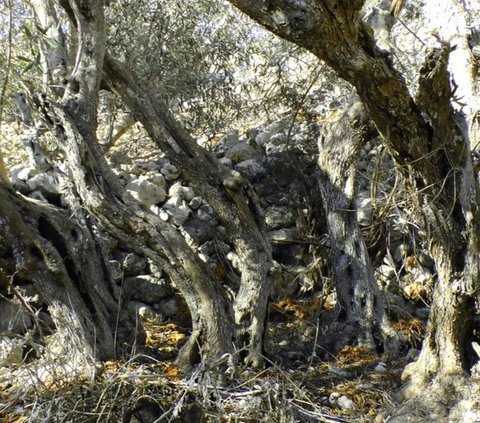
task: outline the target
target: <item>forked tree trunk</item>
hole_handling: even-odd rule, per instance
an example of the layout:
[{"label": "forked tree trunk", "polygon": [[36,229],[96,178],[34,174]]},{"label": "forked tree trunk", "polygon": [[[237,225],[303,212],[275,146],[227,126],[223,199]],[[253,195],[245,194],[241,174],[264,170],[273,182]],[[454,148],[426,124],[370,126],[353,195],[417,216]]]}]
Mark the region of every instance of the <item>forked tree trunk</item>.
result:
[{"label": "forked tree trunk", "polygon": [[171,114],[162,100],[144,88],[141,82],[125,71],[125,66],[109,57],[105,61],[105,80],[125,102],[133,114],[144,127],[152,139],[172,163],[182,170],[182,177],[200,195],[206,200],[219,216],[221,225],[225,226],[227,236],[239,257],[241,276],[240,287],[234,299],[234,313],[237,329],[235,337],[239,349],[246,349],[245,363],[257,368],[263,364],[262,354],[263,338],[268,299],[270,292],[269,272],[272,266],[271,248],[268,242],[256,196],[250,184],[237,173],[224,169],[210,153],[198,145],[195,141],[180,125]]},{"label": "forked tree trunk", "polygon": [[337,120],[323,125],[319,139],[319,148],[320,186],[322,193],[332,254],[334,284],[337,296],[337,303],[335,311],[335,321],[329,325],[330,329],[324,336],[335,351],[347,344],[356,344],[374,349],[380,344],[391,351],[395,347],[386,315],[386,304],[384,295],[380,290],[374,277],[373,271],[364,238],[358,225],[355,198],[356,164],[361,148],[377,133],[369,120],[364,108],[360,101],[349,105]]},{"label": "forked tree trunk", "polygon": [[61,104],[42,102],[36,104],[46,121],[51,123],[51,128],[64,152],[73,188],[67,192],[65,197],[71,208],[95,216],[102,228],[153,261],[169,275],[185,298],[191,312],[193,328],[192,337],[179,354],[179,364],[188,366],[199,356],[207,362],[213,362],[226,353],[232,352],[233,318],[225,294],[209,271],[189,247],[180,233],[153,214],[145,210],[127,194],[123,193],[121,185],[109,167],[96,139],[97,100],[102,74],[102,67],[105,49],[105,31],[101,1],[82,2],[72,1],[70,3],[62,2],[76,23],[79,35],[79,49],[76,63],[67,85]]},{"label": "forked tree trunk", "polygon": [[[411,394],[418,396],[423,394],[428,381],[437,376],[440,381],[446,374],[461,374],[468,366],[465,352],[472,334],[468,325],[462,326],[460,321],[469,322],[473,316],[473,305],[478,295],[480,262],[479,229],[480,218],[479,189],[472,171],[471,153],[468,133],[460,131],[450,101],[453,95],[446,70],[450,49],[448,43],[439,42],[440,48],[432,50],[426,59],[420,90],[425,94],[415,101],[410,94],[402,77],[385,53],[377,48],[371,30],[362,20],[360,13],[364,0],[346,1],[331,0],[304,2],[276,1],[273,8],[253,0],[230,0],[231,3],[276,34],[307,49],[329,65],[343,78],[354,85],[406,182],[412,189],[412,198],[415,215],[427,234],[431,252],[438,269],[439,281],[435,289],[430,320],[420,359],[405,374],[412,377]],[[475,61],[470,51],[471,64]]]},{"label": "forked tree trunk", "polygon": [[[246,362],[254,366],[262,365],[262,344],[269,288],[268,272],[271,266],[271,252],[262,226],[255,196],[250,186],[237,175],[227,172],[179,126],[161,101],[142,89],[111,58],[106,61],[105,72],[112,87],[120,92],[138,120],[142,122],[153,139],[165,153],[183,172],[184,177],[196,191],[206,199],[218,214],[241,260],[242,283],[233,308],[228,302],[224,292],[202,262],[196,256],[179,233],[152,213],[146,211],[130,197],[124,194],[118,180],[109,167],[96,141],[97,100],[105,54],[105,31],[101,1],[83,2],[60,0],[60,5],[64,8],[77,29],[79,38],[77,60],[64,90],[54,92],[64,94],[60,104],[38,99],[37,107],[51,127],[65,155],[73,187],[65,189],[64,197],[82,225],[90,215],[95,216],[102,228],[151,259],[169,275],[184,296],[191,313],[193,326],[192,336],[179,354],[179,363],[190,366],[200,352],[202,359],[211,362],[225,353],[232,352],[234,338],[240,351],[246,346]],[[65,72],[65,62],[59,64],[56,58],[63,52],[46,48],[42,53],[44,58],[45,80],[58,82],[55,78]],[[37,15],[40,25],[47,25],[49,29],[56,29],[58,24],[51,0],[36,2]],[[237,331],[231,326],[236,319]]]}]

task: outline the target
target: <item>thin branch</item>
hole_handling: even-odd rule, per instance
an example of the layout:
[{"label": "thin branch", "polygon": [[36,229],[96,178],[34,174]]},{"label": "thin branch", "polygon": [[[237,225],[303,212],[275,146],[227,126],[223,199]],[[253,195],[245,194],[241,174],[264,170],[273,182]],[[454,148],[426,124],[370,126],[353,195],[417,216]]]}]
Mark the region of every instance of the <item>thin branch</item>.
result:
[{"label": "thin branch", "polygon": [[[5,68],[5,76],[0,93],[0,136],[1,134],[1,129],[3,118],[3,112],[5,103],[5,99],[7,91],[11,69],[12,57],[13,31],[13,13],[12,0],[7,0],[8,16],[8,28],[6,65]],[[4,158],[0,143],[0,178],[6,182],[8,182],[8,177],[7,172],[5,167]]]}]

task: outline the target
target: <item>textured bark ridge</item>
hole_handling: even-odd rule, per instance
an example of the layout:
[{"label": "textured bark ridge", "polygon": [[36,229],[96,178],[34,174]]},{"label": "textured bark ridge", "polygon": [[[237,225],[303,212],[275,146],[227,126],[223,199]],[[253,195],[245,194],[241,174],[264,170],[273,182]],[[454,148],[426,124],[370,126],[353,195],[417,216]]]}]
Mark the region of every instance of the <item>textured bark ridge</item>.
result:
[{"label": "textured bark ridge", "polygon": [[76,23],[79,36],[79,50],[75,67],[70,77],[61,103],[44,103],[38,105],[64,151],[73,188],[67,192],[65,198],[83,221],[89,220],[82,215],[94,215],[104,230],[152,260],[158,267],[163,269],[176,284],[190,308],[194,336],[179,355],[179,364],[190,365],[200,354],[197,346],[201,346],[201,357],[209,362],[232,350],[232,315],[222,289],[213,282],[215,278],[189,247],[179,232],[156,216],[145,210],[122,189],[117,178],[110,169],[96,140],[97,98],[102,76],[102,67],[105,50],[105,32],[101,2],[92,2],[88,4],[72,2],[63,4]]},{"label": "textured bark ridge", "polygon": [[[135,249],[165,271],[184,297],[190,310],[193,326],[192,335],[179,355],[178,363],[187,366],[200,358],[211,362],[226,353],[231,353],[235,342],[238,350],[245,352],[245,362],[254,366],[262,366],[263,337],[270,286],[269,272],[272,265],[271,251],[262,222],[255,194],[248,182],[226,170],[206,151],[198,146],[194,139],[178,124],[163,102],[127,72],[123,66],[105,53],[106,38],[102,1],[81,2],[61,0],[60,3],[78,31],[78,49],[75,65],[69,77],[65,79],[66,87],[58,92],[62,100],[37,98],[36,105],[63,149],[68,169],[63,196],[80,225],[87,225],[90,216],[94,216],[98,224],[115,238]],[[153,141],[159,146],[170,161],[182,170],[183,177],[214,209],[226,230],[229,239],[240,259],[241,282],[233,304],[229,304],[224,289],[191,249],[178,231],[144,208],[126,193],[110,168],[97,141],[97,112],[98,92],[102,84],[119,94],[130,109],[135,119],[142,123]],[[51,81],[66,71],[65,62],[55,60],[63,51],[46,47],[42,53],[44,57],[45,78]],[[51,19],[50,26],[56,27],[56,15],[48,12],[53,5],[48,1],[37,4],[39,18]],[[107,268],[103,262],[100,267]]]},{"label": "textured bark ridge", "polygon": [[[58,356],[69,357],[78,363],[96,356],[105,359],[111,357],[114,353],[115,316],[118,309],[117,299],[107,282],[109,278],[100,259],[102,255],[92,237],[90,221],[83,225],[79,225],[77,219],[71,219],[68,212],[37,201],[24,198],[2,185],[0,189],[0,201],[2,205],[0,215],[0,242],[2,250],[0,265],[4,274],[13,275],[12,282],[22,284],[33,283],[37,292],[49,305],[49,311],[55,325],[57,336],[63,346]],[[119,340],[133,341],[122,322],[117,328],[121,333]]]},{"label": "textured bark ridge", "polygon": [[374,277],[365,241],[357,221],[355,202],[355,194],[356,164],[360,150],[377,133],[360,102],[352,103],[338,119],[331,123],[325,123],[319,138],[319,149],[320,185],[325,206],[328,231],[332,250],[334,282],[337,295],[336,318],[331,327],[331,334],[326,334],[325,338],[334,342],[330,347],[335,351],[346,345],[356,344],[373,349],[380,345],[391,352],[397,348],[386,315],[386,305],[384,295],[380,290]]},{"label": "textured bark ridge", "polygon": [[437,201],[433,202],[428,198],[422,198],[423,210],[421,216],[429,234],[431,254],[435,258],[439,279],[439,283],[434,293],[428,330],[419,360],[405,369],[404,378],[413,380],[413,387],[424,385],[433,375],[438,374],[440,379],[454,375],[463,375],[473,364],[468,356],[469,349],[473,333],[474,299],[478,295],[479,273],[479,229],[478,192],[473,175],[468,142],[460,129],[463,117],[456,115],[449,101],[452,96],[447,68],[450,45],[444,45],[441,49],[435,50],[428,56],[421,72],[419,93],[417,101],[426,112],[435,130],[431,148],[437,169],[443,173],[443,186],[438,195]]},{"label": "textured bark ridge", "polygon": [[142,123],[152,139],[160,148],[171,162],[182,169],[182,176],[197,193],[206,199],[219,216],[221,223],[226,229],[227,235],[240,259],[241,269],[240,288],[235,297],[234,314],[237,327],[237,338],[240,348],[247,348],[246,362],[255,366],[260,366],[262,362],[262,343],[268,298],[270,290],[269,272],[272,266],[271,253],[257,203],[257,199],[248,181],[222,168],[212,155],[198,145],[195,141],[175,120],[161,100],[148,91],[130,74],[125,71],[125,67],[108,56],[105,62],[106,81],[114,91],[118,93],[129,107],[136,119]]},{"label": "textured bark ridge", "polygon": [[473,315],[473,303],[478,294],[479,274],[479,229],[480,215],[478,205],[479,193],[473,176],[468,134],[459,132],[457,122],[458,114],[454,113],[450,101],[452,94],[446,68],[451,46],[443,42],[428,55],[421,76],[418,99],[413,99],[401,75],[393,66],[386,53],[377,48],[371,30],[362,20],[359,12],[363,4],[362,0],[347,2],[336,0],[293,2],[286,0],[259,3],[251,0],[231,0],[231,3],[276,34],[307,49],[334,69],[338,75],[353,85],[408,184],[412,187],[412,199],[417,219],[427,231],[430,242],[430,250],[438,268],[439,282],[435,289],[430,322],[420,358],[404,375],[412,377],[410,394],[419,395],[433,377],[452,373],[459,374],[468,369],[465,352],[472,333],[469,326],[459,322],[469,322]]}]

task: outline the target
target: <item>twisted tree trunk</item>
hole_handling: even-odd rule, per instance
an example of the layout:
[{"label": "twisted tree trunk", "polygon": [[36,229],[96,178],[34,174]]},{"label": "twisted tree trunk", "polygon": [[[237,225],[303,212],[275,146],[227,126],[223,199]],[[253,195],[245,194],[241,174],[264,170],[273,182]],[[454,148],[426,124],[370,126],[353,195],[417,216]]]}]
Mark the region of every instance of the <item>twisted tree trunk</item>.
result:
[{"label": "twisted tree trunk", "polygon": [[479,190],[473,174],[469,138],[470,134],[459,130],[457,115],[449,102],[452,96],[447,69],[448,58],[451,50],[448,43],[443,42],[428,55],[422,74],[420,91],[428,95],[413,99],[401,75],[393,66],[386,53],[376,47],[372,31],[362,20],[360,13],[364,0],[347,1],[335,0],[296,2],[285,0],[263,3],[250,0],[229,0],[238,8],[276,34],[307,49],[334,69],[338,75],[354,86],[389,150],[406,182],[412,189],[412,199],[416,217],[426,231],[430,244],[430,252],[437,265],[439,281],[435,289],[430,321],[420,358],[405,375],[411,377],[411,395],[423,394],[427,382],[436,376],[440,381],[445,375],[462,374],[469,366],[465,353],[472,335],[471,326],[460,323],[472,321],[474,305],[479,289],[480,249],[479,237],[480,229]]},{"label": "twisted tree trunk", "polygon": [[95,216],[102,228],[153,261],[169,275],[185,298],[191,312],[193,328],[191,337],[179,355],[179,364],[190,365],[200,356],[207,362],[211,362],[232,351],[232,315],[225,294],[206,267],[189,247],[180,233],[153,214],[145,210],[127,194],[123,193],[122,187],[106,162],[96,138],[98,92],[102,77],[102,68],[105,52],[105,33],[102,1],[85,2],[63,1],[62,4],[72,16],[79,35],[77,59],[60,104],[48,100],[37,104],[65,153],[69,176],[74,188],[67,190],[65,197],[69,205],[82,220],[87,220],[89,215]]},{"label": "twisted tree trunk", "polygon": [[355,201],[356,162],[361,149],[377,133],[369,119],[363,106],[359,101],[349,105],[337,120],[323,125],[319,139],[319,147],[320,187],[326,211],[327,224],[332,251],[334,284],[337,296],[335,314],[336,320],[330,325],[330,331],[323,336],[333,349],[337,350],[348,344],[356,344],[375,349],[378,344],[391,351],[397,348],[386,315],[386,301],[376,282],[364,238],[358,225]]},{"label": "twisted tree trunk", "polygon": [[250,184],[237,173],[223,168],[210,153],[198,145],[192,137],[186,132],[169,112],[162,100],[144,88],[140,82],[127,72],[122,64],[107,56],[104,66],[105,80],[126,103],[135,117],[144,127],[152,139],[172,163],[182,170],[182,177],[194,188],[195,192],[205,198],[218,215],[221,223],[226,229],[226,233],[240,259],[241,283],[235,298],[234,313],[237,326],[236,338],[240,349],[246,347],[247,353],[245,362],[255,367],[261,366],[263,362],[262,351],[264,327],[268,300],[270,289],[269,272],[272,266],[271,249],[265,231],[256,196]]},{"label": "twisted tree trunk", "polygon": [[[6,185],[0,183],[0,265],[3,275],[12,278],[13,283],[29,284],[33,283],[39,296],[49,305],[49,311],[55,325],[62,350],[57,352],[58,357],[79,364],[95,357],[105,359],[114,356],[114,333],[116,329],[115,317],[118,310],[117,300],[107,284],[108,276],[100,259],[99,247],[92,238],[90,222],[82,226],[75,218],[70,218],[70,212],[37,201],[25,198],[15,193]],[[119,327],[125,339],[133,334],[124,332],[124,328]]]}]

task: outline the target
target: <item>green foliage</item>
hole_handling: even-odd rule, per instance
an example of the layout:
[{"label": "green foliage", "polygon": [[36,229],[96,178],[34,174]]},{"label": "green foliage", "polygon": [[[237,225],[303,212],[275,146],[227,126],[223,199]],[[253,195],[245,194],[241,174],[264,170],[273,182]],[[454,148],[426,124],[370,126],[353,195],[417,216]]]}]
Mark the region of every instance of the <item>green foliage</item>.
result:
[{"label": "green foliage", "polygon": [[113,0],[107,11],[109,34],[109,51],[120,59],[125,61],[128,67],[136,70],[155,92],[160,92],[190,131],[204,139],[212,138],[217,134],[256,119],[274,119],[282,107],[287,105],[306,82],[317,62],[307,54],[291,44],[274,37],[223,1],[208,1],[170,0],[152,3],[147,0],[140,0],[134,3],[127,0]]}]

